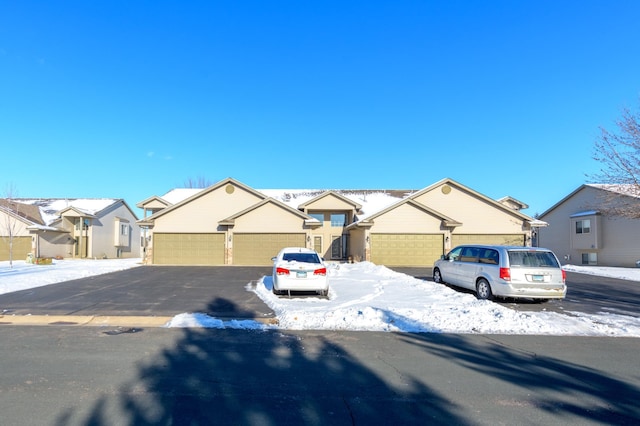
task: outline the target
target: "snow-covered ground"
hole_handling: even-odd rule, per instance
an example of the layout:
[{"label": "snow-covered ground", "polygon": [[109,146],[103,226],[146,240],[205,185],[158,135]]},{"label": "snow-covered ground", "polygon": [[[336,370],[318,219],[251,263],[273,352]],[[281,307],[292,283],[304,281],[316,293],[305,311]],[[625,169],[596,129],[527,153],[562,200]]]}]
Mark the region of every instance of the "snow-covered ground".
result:
[{"label": "snow-covered ground", "polygon": [[[455,291],[446,286],[414,278],[368,262],[334,265],[330,269],[330,293],[328,298],[314,297],[277,297],[271,293],[271,276],[264,276],[255,287],[247,283],[247,291],[253,291],[275,311],[280,325],[272,326],[249,320],[224,321],[201,314],[186,313],[175,316],[166,327],[198,327],[254,329],[278,328],[282,329],[347,330],[508,334],[585,335],[640,337],[640,318],[606,313],[591,315],[574,312],[563,314],[551,312],[519,312],[489,301],[478,301],[474,295]],[[140,265],[140,259],[117,260],[70,260],[54,261],[54,265],[33,265],[17,260],[10,269],[7,262],[0,262],[0,294],[131,268]],[[640,269],[568,266],[564,268],[569,271],[631,280],[640,282]]]}]

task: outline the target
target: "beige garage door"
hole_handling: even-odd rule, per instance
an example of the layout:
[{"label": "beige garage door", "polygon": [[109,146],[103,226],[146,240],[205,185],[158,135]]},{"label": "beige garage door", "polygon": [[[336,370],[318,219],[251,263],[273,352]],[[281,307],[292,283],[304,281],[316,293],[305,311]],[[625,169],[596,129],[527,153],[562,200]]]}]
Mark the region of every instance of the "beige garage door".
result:
[{"label": "beige garage door", "polygon": [[285,247],[305,247],[305,234],[294,233],[282,234],[239,233],[235,233],[233,237],[233,265],[246,265],[259,266],[272,264],[271,258],[277,255],[280,250]]},{"label": "beige garage door", "polygon": [[[31,253],[31,237],[26,236],[24,237],[14,237],[12,241],[12,260],[26,260],[28,254]],[[0,261],[9,260],[10,256],[10,246],[8,237],[0,237]]]},{"label": "beige garage door", "polygon": [[523,246],[525,242],[525,236],[522,234],[452,234],[452,248],[459,245],[468,244],[499,245],[508,245]]},{"label": "beige garage door", "polygon": [[432,266],[435,260],[439,258],[443,253],[443,236],[440,234],[371,234],[371,258],[372,262],[380,265],[393,266]]},{"label": "beige garage door", "polygon": [[225,234],[212,233],[190,234],[153,233],[153,264],[182,265],[223,265],[225,248],[224,243]]}]

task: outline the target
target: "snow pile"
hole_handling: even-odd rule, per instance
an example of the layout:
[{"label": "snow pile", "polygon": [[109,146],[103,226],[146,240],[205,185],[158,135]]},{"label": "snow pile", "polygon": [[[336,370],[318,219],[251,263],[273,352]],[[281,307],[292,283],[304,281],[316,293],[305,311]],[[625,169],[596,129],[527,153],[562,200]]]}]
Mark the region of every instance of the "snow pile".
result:
[{"label": "snow pile", "polygon": [[22,261],[14,261],[12,269],[7,261],[0,262],[0,294],[18,291],[97,275],[128,269],[142,264],[140,257],[130,259],[102,259],[54,260],[52,265],[36,265]]},{"label": "snow pile", "polygon": [[[272,276],[265,276],[253,287],[247,283],[247,291],[253,291],[274,311],[279,322],[277,326],[250,320],[222,320],[199,313],[184,313],[176,316],[165,326],[244,329],[345,330],[407,332],[570,335],[613,336],[640,337],[640,318],[604,313],[596,315],[571,312],[565,314],[550,312],[519,312],[489,301],[479,301],[474,295],[457,291],[443,285],[414,278],[368,262],[332,265],[329,270],[330,290],[328,299],[317,296],[291,297],[272,295]],[[131,268],[141,265],[140,259],[117,259],[85,260],[56,260],[53,265],[34,265],[16,260],[12,269],[7,262],[0,262],[0,294],[22,290]],[[567,265],[565,270],[636,281],[640,281],[640,268],[620,268],[586,267]]]},{"label": "snow pile", "polygon": [[276,312],[280,328],[291,329],[393,331],[400,332],[437,332],[460,333],[576,335],[640,336],[640,319],[613,314],[591,315],[575,314],[567,315],[549,312],[518,312],[492,302],[479,300],[472,294],[458,292],[444,285],[418,279],[366,262],[354,264],[345,264],[331,270],[329,299],[316,297],[297,298],[277,297],[271,293],[271,276],[263,277],[254,291]]}]

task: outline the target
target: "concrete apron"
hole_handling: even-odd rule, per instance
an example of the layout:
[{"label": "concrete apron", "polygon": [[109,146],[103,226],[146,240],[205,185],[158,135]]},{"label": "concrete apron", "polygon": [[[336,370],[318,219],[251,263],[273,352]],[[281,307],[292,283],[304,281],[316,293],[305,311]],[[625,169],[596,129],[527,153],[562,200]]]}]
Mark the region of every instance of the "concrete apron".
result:
[{"label": "concrete apron", "polygon": [[[112,326],[125,327],[166,327],[173,317],[167,316],[93,316],[89,315],[85,316],[77,315],[0,315],[0,326],[5,325],[24,325],[33,326],[37,325],[42,326],[91,326],[108,327]],[[277,319],[271,318],[266,319],[260,318],[253,318],[254,321],[263,323],[269,325],[277,325]]]}]

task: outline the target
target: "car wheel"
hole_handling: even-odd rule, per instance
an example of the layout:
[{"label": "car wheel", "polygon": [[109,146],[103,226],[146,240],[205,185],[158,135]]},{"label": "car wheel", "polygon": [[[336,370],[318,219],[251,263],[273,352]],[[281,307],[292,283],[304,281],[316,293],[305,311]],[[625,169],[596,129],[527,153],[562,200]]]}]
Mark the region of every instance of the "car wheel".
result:
[{"label": "car wheel", "polygon": [[435,268],[433,272],[433,281],[436,283],[442,283],[444,282],[441,275],[440,270],[437,268]]},{"label": "car wheel", "polygon": [[492,298],[492,293],[491,288],[489,283],[486,279],[482,278],[477,281],[476,288],[477,298],[481,300],[491,300]]}]

